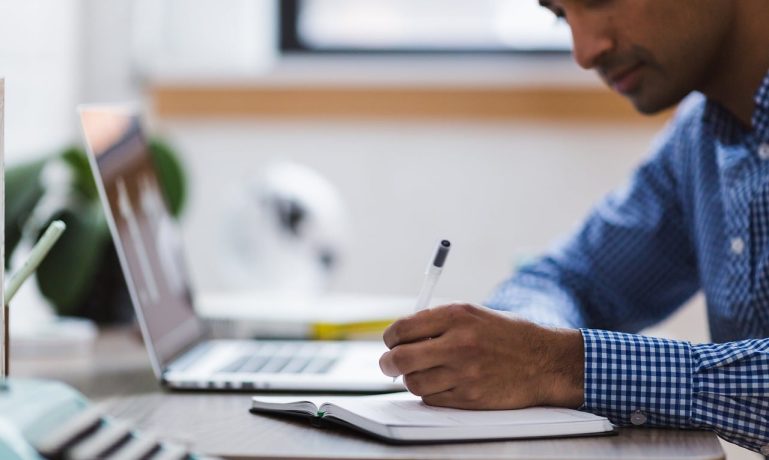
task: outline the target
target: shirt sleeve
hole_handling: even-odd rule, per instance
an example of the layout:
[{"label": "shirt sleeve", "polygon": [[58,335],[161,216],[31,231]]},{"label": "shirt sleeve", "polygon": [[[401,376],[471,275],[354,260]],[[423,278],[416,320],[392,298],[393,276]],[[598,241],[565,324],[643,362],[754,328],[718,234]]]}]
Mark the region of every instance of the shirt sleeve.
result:
[{"label": "shirt sleeve", "polygon": [[534,263],[525,266],[501,284],[485,303],[490,308],[507,311],[540,323],[570,327],[581,327],[636,332],[665,318],[695,293],[699,287],[696,257],[690,237],[679,189],[679,176],[684,170],[676,148],[675,124],[658,138],[652,155],[633,174],[627,186],[611,194],[594,208],[580,228],[570,237]]},{"label": "shirt sleeve", "polygon": [[759,339],[719,344],[706,344],[696,345],[686,342],[601,330],[581,329],[585,345],[585,401],[581,410],[605,416],[618,426],[638,425],[712,430],[726,440],[765,455],[769,454],[769,339]]}]

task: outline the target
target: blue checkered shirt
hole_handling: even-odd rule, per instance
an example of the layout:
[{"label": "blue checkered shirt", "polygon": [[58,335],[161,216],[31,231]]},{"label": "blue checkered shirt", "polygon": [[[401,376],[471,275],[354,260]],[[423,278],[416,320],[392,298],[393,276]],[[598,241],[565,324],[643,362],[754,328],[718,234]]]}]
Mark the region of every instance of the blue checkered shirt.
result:
[{"label": "blue checkered shirt", "polygon": [[[628,184],[599,203],[581,227],[569,238],[501,284],[485,305],[553,325],[581,328],[585,346],[584,410],[606,416],[618,425],[643,425],[713,430],[729,442],[769,455],[769,220],[769,73],[756,95],[751,130],[716,103],[696,94],[685,99],[669,127],[658,137],[650,157],[635,172]],[[701,344],[642,336],[634,334],[668,316],[701,289],[705,293],[712,343]]]}]

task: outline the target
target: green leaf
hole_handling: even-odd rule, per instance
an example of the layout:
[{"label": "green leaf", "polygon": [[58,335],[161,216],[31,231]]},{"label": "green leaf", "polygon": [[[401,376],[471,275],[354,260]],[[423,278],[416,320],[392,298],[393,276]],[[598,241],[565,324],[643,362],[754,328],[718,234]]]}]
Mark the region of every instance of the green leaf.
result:
[{"label": "green leaf", "polygon": [[89,200],[99,200],[98,192],[88,159],[84,151],[77,147],[69,147],[61,155],[62,160],[71,167],[73,174],[73,185],[76,191]]},{"label": "green leaf", "polygon": [[157,138],[153,138],[149,142],[150,153],[156,168],[160,184],[170,211],[173,216],[178,217],[183,209],[186,199],[186,183],[184,170],[177,156],[169,145]]},{"label": "green leaf", "polygon": [[61,219],[66,223],[67,229],[37,270],[37,280],[41,293],[53,303],[60,314],[68,314],[75,310],[85,299],[96,273],[100,269],[106,250],[111,243],[99,202],[92,203],[73,209],[65,209],[55,215],[53,219]]},{"label": "green leaf", "polygon": [[8,168],[5,177],[6,194],[5,215],[5,239],[6,267],[12,253],[20,241],[22,230],[33,209],[42,196],[44,191],[40,182],[40,175],[47,159],[36,161]]}]

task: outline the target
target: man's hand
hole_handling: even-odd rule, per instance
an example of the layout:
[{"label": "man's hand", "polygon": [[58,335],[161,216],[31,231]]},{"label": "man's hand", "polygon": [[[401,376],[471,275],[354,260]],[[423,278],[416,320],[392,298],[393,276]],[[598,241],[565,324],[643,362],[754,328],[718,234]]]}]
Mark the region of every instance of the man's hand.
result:
[{"label": "man's hand", "polygon": [[384,342],[391,349],[380,358],[380,368],[388,377],[402,375],[407,388],[429,405],[471,409],[511,409],[542,405],[578,408],[583,402],[584,370],[584,343],[579,331],[567,329],[548,329],[524,320],[515,319],[483,307],[466,304],[452,304],[422,311],[393,323],[384,333]]}]

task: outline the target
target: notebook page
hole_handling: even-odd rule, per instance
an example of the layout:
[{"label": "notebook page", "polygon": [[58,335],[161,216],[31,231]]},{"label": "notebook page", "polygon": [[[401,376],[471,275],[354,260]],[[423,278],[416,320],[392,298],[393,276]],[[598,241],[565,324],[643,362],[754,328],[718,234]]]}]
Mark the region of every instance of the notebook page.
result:
[{"label": "notebook page", "polygon": [[370,397],[344,398],[329,398],[327,401],[344,410],[384,425],[397,426],[465,426],[495,426],[561,424],[568,424],[599,421],[605,418],[570,409],[538,407],[514,410],[497,410],[477,411],[435,407],[424,404],[419,397],[406,393]]},{"label": "notebook page", "polygon": [[313,398],[298,399],[296,396],[256,396],[252,398],[252,408],[257,409],[273,411],[283,411],[287,412],[294,411],[300,411],[308,414],[315,415],[318,409],[325,399]]}]

